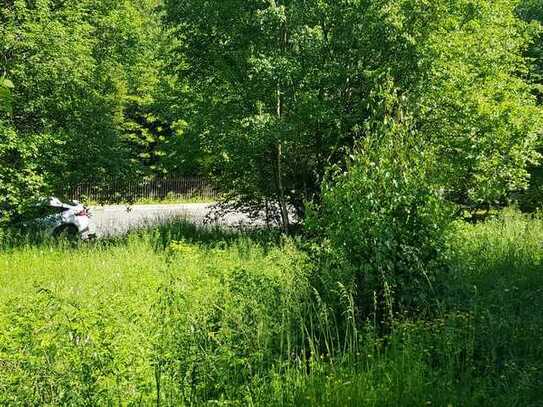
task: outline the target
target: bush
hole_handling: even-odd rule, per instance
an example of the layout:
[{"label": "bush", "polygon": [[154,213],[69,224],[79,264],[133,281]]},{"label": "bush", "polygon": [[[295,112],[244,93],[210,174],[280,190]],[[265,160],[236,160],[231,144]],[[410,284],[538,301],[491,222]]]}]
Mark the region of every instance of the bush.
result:
[{"label": "bush", "polygon": [[9,221],[13,216],[19,214],[28,203],[44,192],[45,183],[38,167],[38,150],[47,136],[29,136],[23,137],[0,118],[0,227]]},{"label": "bush", "polygon": [[325,184],[321,210],[310,215],[308,223],[309,227],[321,233],[325,239],[324,269],[319,277],[321,285],[326,292],[339,281],[354,288],[359,317],[365,319],[372,315],[380,317],[381,322],[387,313],[390,318],[394,312],[418,309],[429,302],[435,289],[437,274],[444,271],[444,264],[441,257],[445,239],[445,231],[450,219],[451,212],[432,183],[433,162],[431,154],[419,146],[404,127],[393,123],[381,139],[371,137],[360,143],[355,152],[350,158],[345,171],[336,171]]}]

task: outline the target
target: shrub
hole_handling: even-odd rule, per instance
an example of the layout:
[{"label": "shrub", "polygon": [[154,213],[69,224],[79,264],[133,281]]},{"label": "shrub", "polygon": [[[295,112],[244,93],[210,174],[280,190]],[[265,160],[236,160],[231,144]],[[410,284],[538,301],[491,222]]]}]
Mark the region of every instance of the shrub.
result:
[{"label": "shrub", "polygon": [[0,118],[0,226],[2,226],[22,211],[23,207],[45,191],[43,175],[38,168],[38,151],[48,136],[41,136],[28,135],[23,137]]},{"label": "shrub", "polygon": [[359,318],[368,318],[372,312],[383,321],[385,312],[389,318],[394,312],[418,309],[429,301],[435,288],[436,276],[445,269],[441,257],[445,236],[444,232],[449,222],[451,212],[432,182],[433,161],[431,153],[421,147],[403,125],[393,124],[385,132],[383,138],[370,137],[360,143],[347,164],[347,169],[333,173],[324,187],[322,206],[318,214],[314,210],[308,221],[309,227],[321,233],[325,239],[324,266],[319,278],[324,291],[328,290],[339,281],[355,289]]}]

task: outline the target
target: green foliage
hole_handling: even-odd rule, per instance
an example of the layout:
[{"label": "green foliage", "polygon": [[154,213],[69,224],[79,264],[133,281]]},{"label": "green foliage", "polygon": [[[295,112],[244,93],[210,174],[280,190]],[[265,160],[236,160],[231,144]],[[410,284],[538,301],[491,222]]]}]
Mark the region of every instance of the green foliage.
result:
[{"label": "green foliage", "polygon": [[519,5],[518,10],[519,15],[526,21],[531,21],[534,25],[538,27],[538,36],[536,36],[527,53],[531,63],[530,77],[535,84],[537,93],[540,101],[543,99],[543,32],[540,25],[543,23],[543,4],[537,0],[522,0]]},{"label": "green foliage", "polygon": [[[538,406],[540,402],[543,325],[541,219],[525,217],[509,210],[493,221],[472,225],[457,221],[447,240],[447,263],[452,272],[442,278],[448,289],[442,297],[441,313],[433,319],[396,319],[387,337],[376,336],[378,320],[350,333],[322,302],[310,299],[309,276],[314,272],[305,255],[294,248],[292,241],[278,241],[183,225],[170,225],[117,240],[75,247],[57,243],[29,244],[13,247],[1,243],[0,268],[0,404],[80,405],[99,404],[192,405],[196,404],[334,406],[460,405],[465,406]],[[341,321],[351,321],[352,305],[347,297]]]},{"label": "green foliage", "polygon": [[[449,308],[468,309],[473,315],[475,334],[473,361],[476,371],[493,378],[487,381],[478,379],[474,387],[497,405],[526,405],[537,406],[540,402],[539,394],[543,379],[539,367],[543,351],[536,338],[541,338],[543,334],[543,321],[541,288],[543,279],[541,240],[543,223],[541,217],[523,215],[514,210],[506,210],[494,219],[486,223],[475,225],[459,223],[449,242],[451,271]],[[499,391],[498,383],[506,383],[511,392]]]},{"label": "green foliage", "polygon": [[444,268],[442,255],[446,229],[452,215],[434,183],[436,168],[435,156],[420,143],[407,125],[392,122],[374,130],[374,134],[382,134],[381,138],[369,137],[359,144],[351,156],[345,170],[332,175],[324,187],[321,210],[310,216],[309,226],[315,228],[325,239],[325,262],[333,261],[320,273],[325,288],[339,282],[347,286],[356,293],[359,317],[363,321],[376,311],[383,318],[390,318],[393,313],[417,309],[431,309],[430,301],[436,290]]},{"label": "green foliage", "polygon": [[36,2],[25,1],[7,2],[0,10],[0,120],[16,133],[20,148],[30,150],[34,149],[33,138],[47,138],[48,142],[40,145],[40,155],[33,157],[32,164],[42,176],[45,184],[58,195],[82,182],[106,183],[110,180],[145,175],[150,176],[169,171],[169,167],[160,163],[170,140],[176,137],[172,124],[163,112],[172,85],[170,76],[167,72],[165,58],[173,41],[161,24],[161,18],[155,0],[117,2],[88,0],[59,2],[48,0]]},{"label": "green foliage", "polygon": [[[543,22],[543,5],[540,1],[534,0],[524,0],[520,2],[518,10],[519,15],[525,20],[530,22],[538,34],[533,40],[526,52],[526,55],[530,69],[529,74],[529,78],[534,87],[533,92],[536,96],[540,105],[543,100],[543,32],[541,25]],[[543,200],[543,181],[541,176],[542,172],[541,167],[531,168],[529,188],[525,191],[514,197],[518,199],[519,206],[522,210],[532,212],[541,207],[541,203]],[[539,149],[541,152],[541,145]]]},{"label": "green foliage", "polygon": [[[326,167],[342,162],[344,153],[365,136],[372,121],[394,117],[396,103],[403,99],[422,140],[434,149],[443,165],[440,182],[451,201],[472,206],[501,204],[511,192],[526,187],[526,166],[538,163],[537,145],[542,116],[532,96],[534,78],[540,31],[535,23],[527,24],[516,18],[516,11],[527,20],[539,19],[538,2],[499,0],[490,7],[485,0],[426,1],[388,0],[384,2],[311,0],[303,2],[221,1],[167,1],[162,5],[153,0],[115,2],[99,0],[55,2],[8,1],[0,11],[0,118],[24,140],[32,136],[55,134],[43,147],[37,165],[46,185],[59,192],[82,182],[106,183],[113,178],[152,177],[161,174],[212,173],[228,198],[247,207],[275,212],[288,225],[288,208],[304,216],[306,202],[319,201]],[[384,88],[397,89],[380,104],[374,103]],[[165,16],[172,28],[166,27],[161,18]]]},{"label": "green foliage", "polygon": [[2,196],[0,203],[0,227],[17,215],[31,201],[44,192],[44,175],[40,170],[38,163],[40,149],[50,140],[51,136],[45,135],[28,135],[22,139],[10,125],[0,119],[0,189]]},{"label": "green foliage", "polygon": [[515,203],[523,212],[534,213],[541,209],[543,204],[543,169],[540,167],[535,167],[530,169],[529,187],[525,190],[515,194],[512,197]]},{"label": "green foliage", "polygon": [[[353,1],[211,1],[191,0],[183,2],[166,1],[168,17],[182,40],[179,52],[181,77],[197,85],[189,96],[193,113],[189,123],[191,129],[201,135],[203,145],[213,154],[220,185],[244,203],[261,208],[270,202],[282,205],[284,199],[303,215],[306,201],[319,200],[321,183],[328,166],[342,161],[344,152],[368,134],[365,130],[372,121],[396,116],[394,106],[402,99],[423,141],[434,148],[442,167],[440,181],[449,199],[460,204],[479,206],[501,203],[510,192],[526,187],[526,167],[540,159],[536,151],[542,116],[524,79],[527,71],[524,52],[537,30],[515,17],[516,1],[502,0],[490,4],[485,0],[426,1],[388,0],[383,2]],[[388,82],[395,91],[379,106],[372,102]]]},{"label": "green foliage", "polygon": [[[0,358],[2,362],[0,373],[0,404],[72,405],[107,404],[119,399],[129,403],[150,403],[153,399],[153,368],[149,362],[154,328],[150,305],[154,300],[161,275],[156,267],[158,258],[147,245],[134,242],[127,246],[72,249],[68,247],[34,247],[0,255],[1,309]],[[112,266],[108,272],[104,272],[104,265]],[[48,252],[47,259],[43,257],[44,248]]]},{"label": "green foliage", "polygon": [[445,9],[440,9],[439,27],[420,48],[420,60],[431,65],[428,77],[417,85],[419,89],[412,93],[416,101],[416,115],[422,133],[428,142],[436,146],[441,167],[442,183],[449,198],[455,202],[472,206],[501,205],[511,192],[526,189],[528,178],[527,167],[540,161],[537,150],[542,129],[542,113],[531,93],[532,86],[524,79],[528,70],[527,63],[523,57],[530,40],[537,32],[535,27],[519,21],[515,14],[515,2],[507,0],[490,3],[484,1],[470,2],[458,1],[452,13]]},{"label": "green foliage", "polygon": [[[418,406],[423,405],[502,406],[521,405],[534,407],[540,405],[540,390],[543,380],[539,367],[543,356],[540,340],[543,336],[543,320],[541,288],[543,276],[541,240],[543,236],[542,220],[538,217],[524,216],[513,210],[507,210],[494,220],[478,224],[456,223],[447,240],[446,256],[451,272],[441,277],[448,289],[441,297],[442,305],[440,315],[429,320],[396,320],[391,333],[384,339],[372,336],[372,328],[360,331],[356,357],[334,358],[329,363],[315,362],[306,375],[294,368],[272,375],[272,383],[262,391],[263,405],[332,406]],[[326,355],[319,355],[319,360],[327,360]]]},{"label": "green foliage", "polygon": [[543,326],[541,284],[541,220],[507,212],[501,218],[480,225],[451,224],[451,203],[477,208],[500,205],[528,184],[528,168],[538,165],[543,116],[541,106],[541,1],[528,0],[305,0],[165,0],[18,0],[2,2],[0,21],[0,225],[14,218],[35,196],[61,192],[84,181],[107,184],[111,179],[211,172],[230,203],[281,218],[284,231],[288,231],[292,208],[317,237],[314,262],[298,248],[300,242],[261,232],[246,235],[174,224],[87,246],[42,241],[0,230],[0,404],[63,405],[153,404],[314,405],[536,405],[540,402]]},{"label": "green foliage", "polygon": [[216,247],[203,250],[187,243],[173,242],[169,247],[170,261],[183,265],[182,269],[170,274],[163,285],[159,306],[159,318],[164,322],[159,332],[160,340],[157,351],[157,360],[162,397],[166,401],[181,398],[188,404],[200,404],[213,400],[241,400],[251,398],[251,391],[243,389],[246,384],[263,379],[277,360],[299,350],[301,340],[295,333],[300,325],[305,301],[308,295],[308,268],[303,256],[289,242],[281,248],[273,248],[266,252],[249,241],[236,241],[232,247]]},{"label": "green foliage", "polygon": [[[94,52],[97,63],[97,74],[99,82],[103,83],[109,93],[108,100],[113,110],[113,124],[118,132],[118,138],[130,148],[128,157],[140,175],[160,175],[176,169],[164,163],[164,157],[173,152],[171,146],[179,136],[175,123],[180,117],[173,118],[168,115],[172,94],[177,87],[167,66],[170,49],[176,42],[162,24],[156,1],[148,0],[141,2],[95,2],[95,11],[89,16],[101,40]],[[175,113],[183,115],[183,111]]]},{"label": "green foliage", "polygon": [[[280,356],[295,350],[296,327],[300,320],[308,290],[307,258],[289,240],[279,244],[265,244],[247,237],[210,230],[199,231],[183,223],[134,235],[122,240],[77,247],[51,242],[39,246],[27,245],[11,248],[7,236],[0,258],[0,404],[17,404],[23,402],[44,405],[80,405],[113,403],[174,405],[221,399],[242,400],[252,392],[244,386],[248,382],[262,380]],[[163,234],[187,239],[161,243]]]},{"label": "green foliage", "polygon": [[11,112],[12,108],[12,97],[11,93],[14,86],[12,82],[8,79],[2,78],[0,80],[0,111],[7,112]]}]

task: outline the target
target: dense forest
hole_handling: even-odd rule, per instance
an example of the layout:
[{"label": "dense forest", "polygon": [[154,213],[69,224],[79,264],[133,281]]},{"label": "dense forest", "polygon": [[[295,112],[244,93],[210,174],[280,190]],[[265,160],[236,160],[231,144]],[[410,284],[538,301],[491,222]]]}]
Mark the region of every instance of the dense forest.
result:
[{"label": "dense forest", "polygon": [[82,182],[105,183],[118,179],[201,174],[213,179],[233,205],[253,209],[271,205],[288,225],[286,207],[292,207],[303,217],[309,203],[320,204],[323,184],[333,173],[342,172],[366,140],[406,135],[436,163],[429,176],[450,202],[474,208],[502,205],[529,185],[529,172],[539,165],[542,86],[541,18],[543,6],[536,0],[490,2],[481,0],[437,1],[408,0],[366,1],[164,1],[4,1],[0,12],[1,142],[0,158],[3,219],[7,219],[35,195],[61,192]]}]

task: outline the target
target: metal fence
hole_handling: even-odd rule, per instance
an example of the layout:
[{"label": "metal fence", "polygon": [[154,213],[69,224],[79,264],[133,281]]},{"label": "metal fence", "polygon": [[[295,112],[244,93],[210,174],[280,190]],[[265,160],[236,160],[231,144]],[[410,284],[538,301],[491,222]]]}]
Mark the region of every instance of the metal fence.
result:
[{"label": "metal fence", "polygon": [[103,203],[128,202],[135,202],[145,200],[153,201],[185,199],[190,200],[216,200],[218,197],[218,193],[204,177],[179,177],[177,178],[164,178],[149,180],[116,180],[104,183],[100,182],[91,182],[80,185],[66,193],[68,199],[83,201],[93,201]]}]

